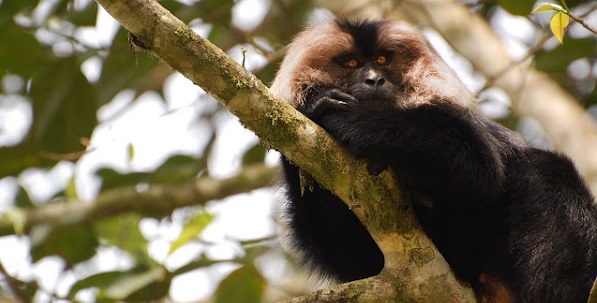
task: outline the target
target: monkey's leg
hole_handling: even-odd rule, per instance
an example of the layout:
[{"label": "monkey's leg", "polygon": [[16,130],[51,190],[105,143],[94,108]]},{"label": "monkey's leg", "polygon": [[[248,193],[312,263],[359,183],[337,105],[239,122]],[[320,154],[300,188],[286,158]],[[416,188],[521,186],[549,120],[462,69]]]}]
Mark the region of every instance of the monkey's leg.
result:
[{"label": "monkey's leg", "polygon": [[298,168],[289,163],[284,157],[282,161],[284,176],[287,182],[286,193],[287,198],[286,215],[291,234],[293,248],[299,252],[299,261],[317,271],[325,277],[334,279],[340,282],[345,282],[364,278],[375,275],[381,271],[384,262],[383,255],[369,234],[358,219],[340,199],[318,185],[314,183],[313,188],[302,188]]}]

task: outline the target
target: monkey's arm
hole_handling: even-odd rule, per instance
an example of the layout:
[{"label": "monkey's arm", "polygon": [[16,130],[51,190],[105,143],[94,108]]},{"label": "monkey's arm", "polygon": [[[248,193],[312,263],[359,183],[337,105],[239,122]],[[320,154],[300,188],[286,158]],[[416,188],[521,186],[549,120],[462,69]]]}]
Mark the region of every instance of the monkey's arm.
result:
[{"label": "monkey's arm", "polygon": [[[400,177],[404,179],[412,189],[436,197],[444,197],[448,195],[460,197],[462,202],[484,200],[497,196],[505,179],[504,170],[500,153],[500,142],[489,132],[484,118],[474,111],[440,100],[412,108],[399,108],[391,104],[382,104],[372,101],[360,101],[356,102],[333,93],[331,98],[327,96],[319,99],[307,114],[343,144],[356,156],[392,167]],[[335,99],[333,106],[326,105],[325,112],[316,107],[325,105],[329,99]],[[342,98],[340,107],[336,98]]]}]

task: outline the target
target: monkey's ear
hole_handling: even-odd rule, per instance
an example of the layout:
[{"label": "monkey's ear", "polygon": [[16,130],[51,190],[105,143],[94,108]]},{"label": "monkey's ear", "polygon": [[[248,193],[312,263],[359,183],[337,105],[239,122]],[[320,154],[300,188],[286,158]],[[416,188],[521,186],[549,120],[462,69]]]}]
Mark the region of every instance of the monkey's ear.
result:
[{"label": "monkey's ear", "polygon": [[316,184],[312,176],[303,170],[299,168],[299,174],[300,184],[301,196],[303,196],[306,189],[313,193],[314,190],[314,186],[316,186]]}]

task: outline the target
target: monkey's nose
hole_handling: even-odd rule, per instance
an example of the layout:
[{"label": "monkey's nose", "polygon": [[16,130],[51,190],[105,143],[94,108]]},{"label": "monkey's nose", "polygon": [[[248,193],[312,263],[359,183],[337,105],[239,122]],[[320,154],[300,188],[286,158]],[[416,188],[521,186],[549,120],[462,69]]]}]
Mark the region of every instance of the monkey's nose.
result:
[{"label": "monkey's nose", "polygon": [[365,80],[365,84],[366,84],[373,87],[377,87],[382,86],[385,82],[385,80],[382,75],[378,72],[374,70],[368,70],[367,75]]}]

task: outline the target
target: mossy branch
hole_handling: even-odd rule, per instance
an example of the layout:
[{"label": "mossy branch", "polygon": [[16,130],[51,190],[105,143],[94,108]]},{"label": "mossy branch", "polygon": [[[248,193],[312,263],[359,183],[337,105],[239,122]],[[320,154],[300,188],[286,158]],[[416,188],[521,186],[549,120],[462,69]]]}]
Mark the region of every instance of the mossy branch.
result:
[{"label": "mossy branch", "polygon": [[[234,114],[246,127],[254,132],[270,147],[275,148],[347,203],[371,233],[385,255],[386,263],[384,270],[374,281],[392,284],[388,299],[396,300],[396,293],[407,300],[422,301],[462,302],[474,300],[470,290],[461,286],[455,279],[444,260],[422,231],[408,203],[404,203],[391,172],[385,172],[380,176],[371,176],[367,173],[366,164],[352,157],[322,129],[284,102],[270,95],[267,87],[252,74],[228,57],[224,52],[196,34],[185,24],[153,0],[95,0],[101,5],[133,35],[135,44],[151,52],[216,98]],[[365,298],[370,281],[355,281],[357,287],[351,288],[351,297]],[[341,291],[337,294],[347,294]]]},{"label": "mossy branch", "polygon": [[226,179],[218,180],[205,176],[189,182],[178,184],[152,184],[145,190],[140,190],[135,186],[123,186],[101,192],[95,200],[90,202],[70,201],[55,202],[34,208],[17,208],[4,213],[0,220],[0,236],[12,234],[21,234],[27,232],[36,226],[68,227],[97,221],[107,217],[125,213],[136,212],[149,215],[167,215],[177,208],[195,205],[200,205],[212,200],[222,199],[232,195],[271,185],[278,170],[262,165],[246,166],[238,175]]}]

